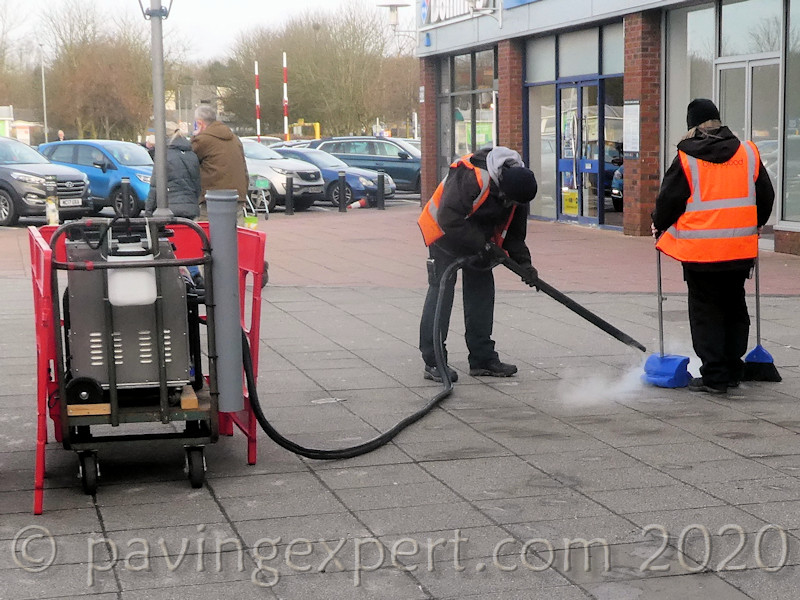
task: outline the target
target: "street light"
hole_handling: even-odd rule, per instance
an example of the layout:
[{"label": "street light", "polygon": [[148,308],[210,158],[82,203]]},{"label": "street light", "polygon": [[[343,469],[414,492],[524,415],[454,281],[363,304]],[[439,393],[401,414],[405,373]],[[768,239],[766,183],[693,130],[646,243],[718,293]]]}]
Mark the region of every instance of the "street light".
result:
[{"label": "street light", "polygon": [[490,16],[496,19],[499,24],[499,28],[502,28],[503,21],[502,20],[503,9],[502,4],[502,0],[466,0],[468,9],[471,16],[480,15]]},{"label": "street light", "polygon": [[45,78],[44,67],[43,44],[39,42],[40,52],[41,80],[42,84],[42,93],[43,111],[44,131],[45,143],[49,142],[48,141],[48,131],[47,114],[46,97]]},{"label": "street light", "polygon": [[389,2],[382,4],[377,4],[378,7],[389,9],[389,25],[395,37],[403,36],[411,39],[415,44],[417,43],[416,30],[404,30],[398,29],[399,21],[399,8],[404,8],[409,6],[409,4],[405,2]]}]

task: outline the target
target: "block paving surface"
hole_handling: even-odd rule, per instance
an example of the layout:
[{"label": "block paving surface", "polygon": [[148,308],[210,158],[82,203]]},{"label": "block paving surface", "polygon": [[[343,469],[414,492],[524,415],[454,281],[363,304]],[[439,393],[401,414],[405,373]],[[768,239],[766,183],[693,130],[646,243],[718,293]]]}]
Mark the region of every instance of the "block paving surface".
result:
[{"label": "block paving surface", "polygon": [[[503,360],[519,365],[518,376],[506,379],[469,377],[459,294],[456,298],[448,343],[451,365],[460,373],[454,392],[434,411],[373,453],[349,460],[315,462],[290,454],[260,433],[257,465],[247,466],[244,436],[224,437],[206,448],[207,480],[201,489],[191,489],[184,473],[184,450],[176,441],[122,442],[100,451],[100,485],[95,496],[82,494],[75,453],[49,443],[43,515],[32,515],[36,418],[35,339],[26,225],[0,229],[0,577],[0,598],[211,599],[226,597],[311,600],[316,599],[675,600],[796,599],[800,583],[800,310],[800,257],[761,252],[762,342],[784,379],[781,383],[744,383],[724,396],[652,387],[641,382],[645,357],[659,351],[653,239],[625,237],[621,232],[531,220],[528,241],[541,277],[648,347],[647,354],[627,347],[498,267],[494,338]],[[419,318],[426,287],[425,250],[416,226],[418,202],[395,200],[384,210],[314,210],[289,216],[279,212],[258,224],[266,233],[271,283],[264,289],[258,391],[266,415],[279,431],[299,444],[319,448],[338,448],[364,442],[425,405],[441,388],[424,379],[417,344]],[[664,260],[665,351],[692,357],[690,370],[698,374],[688,328],[685,287],[679,265]],[[752,280],[747,293],[753,323],[750,348],[756,344]]]}]

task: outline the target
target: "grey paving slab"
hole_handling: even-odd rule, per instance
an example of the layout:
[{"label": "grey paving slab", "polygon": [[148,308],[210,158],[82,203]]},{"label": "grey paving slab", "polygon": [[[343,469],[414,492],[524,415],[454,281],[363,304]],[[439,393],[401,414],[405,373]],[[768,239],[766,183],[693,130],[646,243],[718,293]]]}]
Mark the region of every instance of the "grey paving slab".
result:
[{"label": "grey paving slab", "polygon": [[465,502],[452,502],[445,504],[437,504],[397,508],[356,511],[355,516],[367,526],[374,535],[381,536],[398,533],[412,533],[436,530],[454,530],[462,527],[466,528],[483,526],[491,524],[490,519],[479,510]]},{"label": "grey paving slab", "polygon": [[425,462],[420,466],[468,500],[476,500],[532,496],[551,493],[563,487],[559,482],[535,469],[516,456]]},{"label": "grey paving slab", "polygon": [[[781,384],[746,383],[725,397],[644,386],[640,380],[645,356],[614,341],[545,296],[521,289],[509,274],[497,272],[495,340],[501,357],[520,366],[517,377],[501,380],[469,377],[460,295],[455,303],[448,342],[450,361],[461,375],[452,395],[431,414],[375,452],[351,460],[321,461],[296,457],[259,433],[258,464],[247,466],[243,436],[224,437],[206,448],[207,485],[192,491],[183,472],[183,447],[173,443],[119,444],[101,452],[101,485],[95,498],[82,494],[75,455],[52,442],[48,447],[45,514],[32,517],[35,388],[33,326],[24,229],[0,228],[0,284],[4,294],[0,346],[0,541],[8,548],[13,537],[32,524],[51,533],[59,553],[43,574],[22,571],[10,552],[0,552],[0,597],[190,598],[394,598],[523,600],[737,598],[795,598],[800,538],[800,441],[800,357],[794,333],[800,329],[795,296],[769,296],[771,281],[763,281],[764,340],[785,379]],[[311,447],[336,448],[364,441],[422,407],[441,387],[423,379],[417,343],[419,314],[425,290],[424,255],[415,225],[417,206],[406,211],[350,213],[347,228],[323,211],[285,218],[281,212],[268,222],[273,282],[265,289],[259,363],[259,397],[267,415],[286,436]],[[654,349],[657,345],[655,297],[649,288],[614,289],[595,277],[576,278],[561,237],[581,233],[572,250],[610,233],[533,222],[541,271],[577,300]],[[665,270],[670,300],[666,316],[669,352],[691,354],[684,284],[678,268]],[[121,553],[112,571],[95,573],[98,584],[86,587],[87,546],[106,536]],[[617,282],[622,271],[652,276],[627,249],[645,240],[616,236],[617,255],[604,278]],[[576,571],[583,558],[582,539],[608,542],[612,564],[609,570]],[[320,246],[312,254],[297,239],[323,243],[364,259],[341,266],[325,264]],[[781,562],[781,532],[786,532],[787,566],[773,574],[756,565],[755,549],[758,532],[761,557],[770,565]],[[640,566],[658,551],[663,530],[669,543],[653,564],[671,566],[669,571],[642,572]],[[724,558],[736,551],[740,527],[746,543],[727,565],[744,564],[746,571],[721,571]],[[353,219],[384,235],[368,241],[353,236]],[[800,259],[781,257],[782,268],[800,281]],[[455,532],[467,539],[460,547],[463,572],[453,567]],[[259,542],[264,567],[254,584],[253,547]],[[135,571],[145,558],[126,554],[145,545],[152,571]],[[109,546],[94,545],[94,560],[110,563]],[[709,573],[690,573],[704,558],[708,530]],[[30,552],[46,552],[48,536],[29,542]],[[390,559],[397,542],[406,552],[418,544],[419,552]],[[602,549],[592,547],[593,567],[603,560]],[[432,551],[432,570],[427,569],[427,547],[441,540]],[[294,564],[312,567],[304,573],[286,562],[287,551]],[[546,542],[553,547],[553,564],[548,567]],[[365,569],[356,571],[355,546]],[[217,571],[215,547],[224,542]],[[533,540],[524,559],[522,545]]]},{"label": "grey paving slab", "polygon": [[[114,575],[111,571],[101,572],[92,572],[92,580],[90,585],[87,581],[89,570],[87,564],[74,564],[60,565],[56,564],[40,572],[31,573],[20,569],[0,571],[0,575],[3,579],[3,589],[0,593],[0,597],[4,600],[27,600],[68,597],[72,596],[79,597],[95,594],[116,593],[119,589]],[[105,562],[97,566],[104,567],[109,563]]]},{"label": "grey paving slab", "polygon": [[713,574],[700,574],[689,577],[685,576],[677,576],[618,582],[588,584],[583,588],[598,600],[631,600],[643,598],[650,600],[673,600],[677,598],[691,598],[700,597],[717,600],[745,600],[749,598],[766,598],[770,596],[751,596],[744,593],[732,585],[722,580]]}]

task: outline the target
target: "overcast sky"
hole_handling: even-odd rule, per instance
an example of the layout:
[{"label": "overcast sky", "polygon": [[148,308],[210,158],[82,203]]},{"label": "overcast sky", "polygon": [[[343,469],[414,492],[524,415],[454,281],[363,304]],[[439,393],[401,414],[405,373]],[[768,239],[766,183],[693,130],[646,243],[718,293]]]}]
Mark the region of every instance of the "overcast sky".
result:
[{"label": "overcast sky", "polygon": [[[348,0],[173,0],[171,14],[164,24],[166,34],[175,31],[190,44],[186,58],[200,60],[226,56],[239,34],[258,26],[270,27],[283,22],[289,18],[315,12],[327,13],[348,4]],[[47,7],[57,7],[66,0],[19,0],[11,3],[14,13],[14,21],[20,24],[16,32],[29,34],[37,20],[37,13]],[[92,2],[103,16],[124,13],[145,23],[138,0],[83,0]],[[365,6],[372,7],[392,1],[408,3],[409,7],[400,10],[401,22],[413,22],[413,0],[355,0]],[[150,7],[150,0],[141,0],[146,9]],[[161,0],[162,5],[169,6],[169,0]],[[388,24],[388,9],[383,8],[386,14]]]}]

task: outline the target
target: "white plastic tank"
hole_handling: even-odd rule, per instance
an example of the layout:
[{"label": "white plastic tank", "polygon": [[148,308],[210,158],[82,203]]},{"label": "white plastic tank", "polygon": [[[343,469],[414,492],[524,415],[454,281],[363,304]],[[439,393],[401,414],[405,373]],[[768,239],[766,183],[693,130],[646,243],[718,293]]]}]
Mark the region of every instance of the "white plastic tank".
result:
[{"label": "white plastic tank", "polygon": [[[110,303],[114,306],[131,306],[146,305],[154,303],[157,297],[156,275],[155,268],[120,268],[108,270],[108,294]],[[109,253],[106,260],[110,263],[117,262],[133,262],[152,263],[154,259],[153,255],[139,243],[120,243],[116,248],[114,254]]]}]

